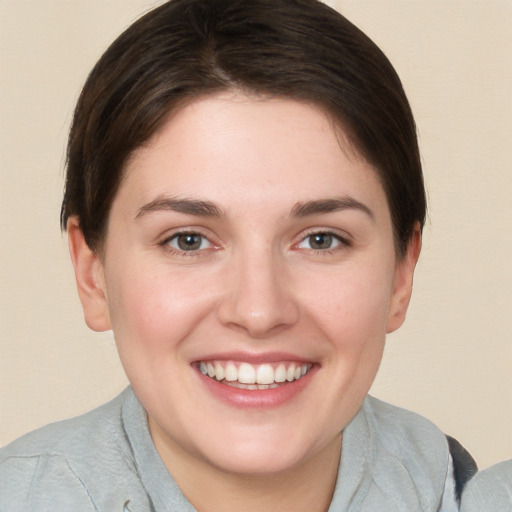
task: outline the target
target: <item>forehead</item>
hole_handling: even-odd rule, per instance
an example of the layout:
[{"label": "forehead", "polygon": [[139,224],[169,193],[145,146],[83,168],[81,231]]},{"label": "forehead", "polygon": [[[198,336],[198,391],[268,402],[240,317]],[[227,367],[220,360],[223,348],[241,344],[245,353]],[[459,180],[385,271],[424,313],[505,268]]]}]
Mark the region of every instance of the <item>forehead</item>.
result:
[{"label": "forehead", "polygon": [[131,195],[131,204],[149,201],[162,194],[183,195],[190,197],[204,197],[223,204],[243,207],[256,199],[263,203],[289,206],[300,200],[322,198],[334,194],[345,194],[380,201],[385,195],[376,172],[353,147],[345,133],[319,108],[313,105],[288,99],[251,97],[238,93],[225,93],[194,100],[169,116],[161,128],[145,146],[135,151],[127,164],[125,177],[117,196]]}]

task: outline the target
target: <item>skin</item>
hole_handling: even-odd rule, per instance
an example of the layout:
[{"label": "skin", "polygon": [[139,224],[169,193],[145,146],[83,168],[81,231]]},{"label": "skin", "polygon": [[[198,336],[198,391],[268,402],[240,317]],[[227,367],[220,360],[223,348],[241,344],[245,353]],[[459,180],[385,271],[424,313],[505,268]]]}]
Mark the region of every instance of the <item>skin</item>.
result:
[{"label": "skin", "polygon": [[[137,396],[146,409],[152,437],[165,465],[197,510],[327,510],[333,492],[340,455],[342,431],[357,412],[379,368],[386,334],[398,328],[404,320],[411,293],[414,268],[420,249],[420,234],[417,228],[404,258],[396,259],[390,213],[383,188],[374,170],[344,140],[343,133],[316,107],[290,100],[250,98],[238,92],[200,98],[173,114],[147,145],[135,151],[127,166],[125,178],[113,202],[101,257],[90,250],[84,242],[77,217],[68,222],[70,249],[86,321],[93,330],[113,329],[122,363]],[[213,357],[234,357],[238,360],[297,359],[314,365],[302,390],[276,406],[239,407],[220,399],[208,389],[195,364]],[[191,251],[180,250],[179,233],[198,233],[199,247]],[[207,201],[215,215],[190,209],[196,200]]]}]

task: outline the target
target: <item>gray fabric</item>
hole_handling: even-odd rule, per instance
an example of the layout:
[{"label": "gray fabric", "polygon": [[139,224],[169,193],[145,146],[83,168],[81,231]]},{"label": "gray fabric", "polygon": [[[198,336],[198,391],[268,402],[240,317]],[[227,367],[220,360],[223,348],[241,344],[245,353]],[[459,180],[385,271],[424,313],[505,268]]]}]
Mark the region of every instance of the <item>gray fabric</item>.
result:
[{"label": "gray fabric", "polygon": [[[20,438],[0,451],[0,512],[58,512],[71,510],[109,512],[158,512],[169,511],[188,512],[194,510],[167,471],[153,444],[148,430],[145,412],[131,389],[127,388],[121,395],[109,403],[83,416],[50,425]],[[329,512],[363,511],[434,511],[451,512],[458,510],[445,486],[452,487],[448,448],[444,435],[428,421],[414,414],[367,397],[360,411],[344,432],[342,451],[343,455],[339,470],[337,484]]]},{"label": "gray fabric", "polygon": [[[415,511],[438,511],[449,512],[458,510],[454,497],[454,484],[449,465],[449,454],[445,437],[438,429],[425,419],[411,412],[397,408],[371,397],[367,397],[361,410],[344,432],[341,461],[336,489],[329,512],[382,511],[410,512]],[[444,484],[448,479],[449,490],[443,503]]]},{"label": "gray fabric", "polygon": [[493,466],[476,474],[473,478],[467,485],[462,494],[461,508],[461,512],[512,512],[512,459]]}]

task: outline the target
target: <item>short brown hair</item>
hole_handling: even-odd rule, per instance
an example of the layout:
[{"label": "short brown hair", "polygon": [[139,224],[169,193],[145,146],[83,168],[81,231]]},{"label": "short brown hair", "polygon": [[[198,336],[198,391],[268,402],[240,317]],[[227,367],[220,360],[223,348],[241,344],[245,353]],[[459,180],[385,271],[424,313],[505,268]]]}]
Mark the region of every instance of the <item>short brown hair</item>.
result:
[{"label": "short brown hair", "polygon": [[77,215],[86,241],[94,251],[100,248],[104,237],[111,205],[120,184],[127,157],[153,135],[172,110],[195,97],[228,89],[239,89],[258,94],[297,99],[319,105],[341,126],[356,148],[375,168],[384,187],[392,217],[397,253],[403,255],[417,222],[422,226],[427,211],[415,123],[399,78],[387,58],[369,38],[339,13],[317,0],[171,0],[140,18],[112,43],[89,75],[77,105],[69,136],[65,192],[61,213],[61,224],[64,230],[69,216]]}]

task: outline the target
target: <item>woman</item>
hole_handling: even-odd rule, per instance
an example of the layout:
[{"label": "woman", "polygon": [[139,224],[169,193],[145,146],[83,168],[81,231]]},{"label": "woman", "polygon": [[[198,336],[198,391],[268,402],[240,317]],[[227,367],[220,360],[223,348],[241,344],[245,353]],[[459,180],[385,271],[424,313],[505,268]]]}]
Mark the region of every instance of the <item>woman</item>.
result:
[{"label": "woman", "polygon": [[68,234],[77,283],[87,324],[96,331],[113,329],[120,357],[131,386],[114,401],[82,417],[44,428],[2,450],[3,510],[57,510],[72,507],[81,510],[383,510],[458,510],[454,473],[446,437],[426,420],[366,396],[381,361],[385,335],[401,326],[408,306],[425,215],[425,196],[413,117],[399,80],[387,59],[364,34],[333,10],[314,0],[171,0],[136,22],[112,44],[90,75],[77,106],[69,139],[67,179],[61,221]]}]

